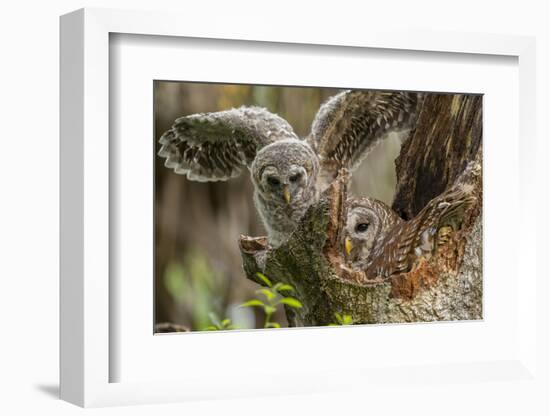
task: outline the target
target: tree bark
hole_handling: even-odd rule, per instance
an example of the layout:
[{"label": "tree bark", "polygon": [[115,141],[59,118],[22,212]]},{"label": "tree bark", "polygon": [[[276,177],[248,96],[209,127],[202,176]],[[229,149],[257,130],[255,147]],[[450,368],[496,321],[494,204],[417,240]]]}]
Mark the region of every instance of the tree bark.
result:
[{"label": "tree bark", "polygon": [[[273,281],[291,284],[296,290],[295,296],[304,304],[302,309],[285,309],[290,326],[318,326],[335,323],[335,312],[350,315],[354,323],[384,323],[482,319],[482,185],[481,176],[482,154],[482,97],[477,95],[451,95],[435,94],[426,96],[415,128],[404,143],[396,163],[397,185],[393,208],[405,219],[413,218],[429,201],[459,181],[471,185],[477,201],[467,212],[462,228],[452,233],[447,244],[428,260],[422,262],[412,270],[386,279],[379,278],[369,279],[364,271],[348,269],[340,255],[340,234],[343,224],[348,177],[344,172],[308,211],[295,231],[286,243],[275,249],[270,248],[265,237],[256,238],[241,236],[240,247],[246,276],[259,284],[263,284],[256,274],[261,271]],[[468,162],[473,174],[463,175]]]},{"label": "tree bark", "polygon": [[396,162],[397,186],[392,208],[405,219],[411,219],[432,199],[447,189],[464,170],[469,161],[478,160],[481,164],[482,122],[482,95],[434,94],[425,98],[415,129],[404,143]]}]

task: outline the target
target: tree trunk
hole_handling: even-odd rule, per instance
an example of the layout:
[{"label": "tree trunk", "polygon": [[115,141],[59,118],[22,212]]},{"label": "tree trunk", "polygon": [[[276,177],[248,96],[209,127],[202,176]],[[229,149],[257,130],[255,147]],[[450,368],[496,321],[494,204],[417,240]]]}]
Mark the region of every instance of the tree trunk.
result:
[{"label": "tree trunk", "polygon": [[[433,198],[458,181],[465,182],[471,185],[477,201],[467,212],[462,228],[452,233],[445,247],[409,272],[386,278],[367,279],[365,271],[347,269],[340,255],[340,233],[343,223],[348,179],[346,173],[340,176],[308,211],[297,229],[286,243],[274,250],[269,247],[265,238],[241,237],[240,245],[245,273],[249,279],[263,285],[256,273],[261,271],[273,281],[291,284],[296,290],[295,296],[304,304],[302,309],[285,309],[290,326],[317,326],[335,323],[335,313],[350,315],[354,323],[382,323],[482,319],[482,222],[481,218],[482,196],[481,168],[482,160],[482,117],[481,113],[482,97],[477,95],[449,95],[435,94],[426,96],[415,128],[404,143],[396,163],[397,187],[393,207],[404,219],[411,219]],[[461,175],[469,161],[477,174]]]}]

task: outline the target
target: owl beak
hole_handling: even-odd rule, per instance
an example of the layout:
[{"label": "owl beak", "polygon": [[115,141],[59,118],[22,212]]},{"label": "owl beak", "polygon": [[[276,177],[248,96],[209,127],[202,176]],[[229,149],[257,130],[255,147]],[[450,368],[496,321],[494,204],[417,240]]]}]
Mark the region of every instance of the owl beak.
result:
[{"label": "owl beak", "polygon": [[291,195],[289,189],[287,185],[285,185],[283,189],[283,195],[285,200],[287,204],[290,204],[291,200]]},{"label": "owl beak", "polygon": [[346,237],[345,240],[345,249],[346,253],[348,256],[350,255],[353,248],[353,244],[350,238],[351,237]]}]

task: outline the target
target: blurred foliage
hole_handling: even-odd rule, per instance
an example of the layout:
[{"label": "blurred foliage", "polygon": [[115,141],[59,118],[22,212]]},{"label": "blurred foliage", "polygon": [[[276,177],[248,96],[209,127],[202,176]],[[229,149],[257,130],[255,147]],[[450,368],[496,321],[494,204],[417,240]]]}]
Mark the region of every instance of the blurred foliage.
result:
[{"label": "blurred foliage", "polygon": [[[244,277],[237,241],[239,234],[266,235],[253,203],[251,180],[246,174],[227,182],[207,183],[192,182],[164,167],[159,158],[155,159],[155,322],[170,322],[199,330],[216,325],[208,314],[214,313],[219,324],[224,324],[216,317],[227,317],[233,326],[241,328],[261,328],[265,326],[266,308],[239,308],[241,304],[259,295],[259,300],[270,306],[268,298],[256,292],[259,287]],[[199,112],[219,111],[243,105],[262,106],[286,119],[301,138],[307,136],[314,117],[321,104],[340,90],[327,88],[312,88],[155,81],[154,88],[155,133],[152,139],[155,153],[159,150],[158,139],[178,117]],[[388,203],[392,201],[395,184],[394,160],[400,149],[400,138],[396,136],[378,146],[353,175],[352,194],[376,197]],[[277,307],[268,320],[283,326],[287,326],[283,307]]]},{"label": "blurred foliage", "polygon": [[187,308],[190,316],[192,320],[191,325],[192,329],[198,328],[202,328],[208,325],[211,319],[210,314],[212,310],[214,314],[225,312],[217,294],[223,291],[226,283],[222,276],[212,268],[207,258],[199,252],[192,251],[180,262],[171,262],[166,269],[164,280],[166,288],[169,293],[177,304],[183,309]]},{"label": "blurred foliage", "polygon": [[240,106],[243,102],[247,101],[253,92],[253,87],[248,85],[228,85],[220,91],[218,101],[217,99],[218,108],[223,109],[229,108],[236,107]]}]

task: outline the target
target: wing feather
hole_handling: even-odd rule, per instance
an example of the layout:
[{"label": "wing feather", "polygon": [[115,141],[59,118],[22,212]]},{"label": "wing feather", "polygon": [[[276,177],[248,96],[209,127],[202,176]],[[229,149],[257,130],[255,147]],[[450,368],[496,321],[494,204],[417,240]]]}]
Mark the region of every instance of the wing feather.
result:
[{"label": "wing feather", "polygon": [[416,217],[409,221],[395,226],[394,230],[387,234],[395,239],[394,234],[398,235],[395,241],[383,241],[372,254],[366,271],[367,275],[373,274],[387,278],[397,274],[410,271],[415,262],[422,256],[431,256],[437,245],[436,236],[439,229],[444,226],[451,226],[455,231],[460,228],[466,213],[475,203],[476,199],[472,186],[460,184],[430,201]]},{"label": "wing feather", "polygon": [[411,92],[355,91],[348,90],[331,97],[319,110],[313,122],[311,132],[308,138],[309,143],[320,157],[322,174],[327,182],[333,179],[341,168],[354,169],[374,147],[378,141],[392,131],[397,131],[409,128],[414,124],[421,102],[421,94]]},{"label": "wing feather", "polygon": [[297,138],[291,127],[285,120],[263,108],[257,107],[241,107],[241,108],[218,112],[195,114],[179,118],[175,122],[171,129],[164,133],[159,140],[161,147],[157,155],[166,159],[165,166],[174,170],[175,173],[185,175],[191,180],[200,181],[211,181],[226,180],[238,176],[246,166],[250,166],[257,152],[263,147],[278,140],[292,138]]}]

